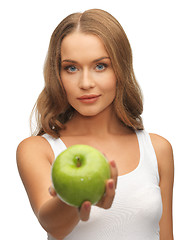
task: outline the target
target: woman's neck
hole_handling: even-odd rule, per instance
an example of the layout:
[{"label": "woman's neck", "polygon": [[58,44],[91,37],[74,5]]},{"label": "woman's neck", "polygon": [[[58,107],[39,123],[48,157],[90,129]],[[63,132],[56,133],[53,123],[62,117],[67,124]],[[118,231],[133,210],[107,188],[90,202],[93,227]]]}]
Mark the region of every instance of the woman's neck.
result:
[{"label": "woman's neck", "polygon": [[116,115],[112,108],[110,108],[106,109],[97,115],[93,116],[84,116],[78,113],[75,113],[71,120],[70,120],[65,124],[66,126],[66,130],[61,131],[61,135],[65,136],[66,135],[80,136],[83,135],[104,137],[110,135],[120,135],[130,133],[131,130],[122,124]]}]

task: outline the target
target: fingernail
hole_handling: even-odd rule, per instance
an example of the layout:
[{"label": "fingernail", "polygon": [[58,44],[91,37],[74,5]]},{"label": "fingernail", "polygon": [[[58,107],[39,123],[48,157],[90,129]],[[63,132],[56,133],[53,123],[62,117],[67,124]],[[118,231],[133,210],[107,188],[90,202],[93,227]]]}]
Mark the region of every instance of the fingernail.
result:
[{"label": "fingernail", "polygon": [[112,167],[114,167],[115,169],[116,165],[114,160],[112,161],[110,162],[112,163],[110,163]]},{"label": "fingernail", "polygon": [[110,189],[113,189],[114,185],[114,183],[113,182],[109,182],[109,184],[108,185]]},{"label": "fingernail", "polygon": [[51,188],[50,186],[48,190],[51,196],[52,193]]},{"label": "fingernail", "polygon": [[85,204],[84,207],[87,212],[90,208],[90,204]]}]

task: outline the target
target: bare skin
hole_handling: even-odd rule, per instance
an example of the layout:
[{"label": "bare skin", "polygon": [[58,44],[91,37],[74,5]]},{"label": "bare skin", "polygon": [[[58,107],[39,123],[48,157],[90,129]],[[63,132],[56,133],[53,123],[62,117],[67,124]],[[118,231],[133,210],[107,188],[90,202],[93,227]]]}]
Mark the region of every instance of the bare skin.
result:
[{"label": "bare skin", "polygon": [[[110,60],[102,42],[96,36],[83,34],[76,32],[64,38],[61,48],[62,50],[62,69],[61,80],[66,91],[69,103],[73,106],[76,111],[71,120],[66,123],[66,130],[60,132],[61,138],[67,147],[72,145],[85,143],[96,148],[106,155],[111,169],[111,177],[106,184],[106,193],[96,206],[107,209],[111,207],[115,194],[116,185],[118,180],[118,175],[126,174],[134,170],[138,165],[140,155],[138,141],[135,132],[122,124],[116,116],[113,107],[113,101],[115,96],[116,80],[111,64]],[[87,201],[82,204],[80,211],[76,208],[67,205],[58,198],[51,186],[51,181],[50,177],[51,165],[54,160],[54,154],[48,142],[41,136],[27,138],[19,144],[17,151],[17,160],[18,168],[32,207],[34,212],[43,228],[54,237],[57,239],[64,239],[76,226],[80,220],[86,221],[90,218],[91,203]],[[173,240],[172,223],[172,194],[174,174],[174,168],[172,147],[168,141],[160,136],[154,134],[150,134],[153,145],[157,156],[160,178],[160,183],[163,205],[163,214],[160,223],[160,240]],[[96,94],[100,96],[96,102],[92,104],[82,102],[77,98],[87,94]]]}]

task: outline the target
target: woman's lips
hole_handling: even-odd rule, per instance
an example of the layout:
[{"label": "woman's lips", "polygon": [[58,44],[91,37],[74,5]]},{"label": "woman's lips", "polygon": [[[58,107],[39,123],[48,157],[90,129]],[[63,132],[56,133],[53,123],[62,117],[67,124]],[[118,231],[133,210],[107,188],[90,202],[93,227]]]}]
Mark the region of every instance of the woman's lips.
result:
[{"label": "woman's lips", "polygon": [[77,99],[83,103],[93,103],[97,101],[99,99],[100,95],[83,95],[85,96],[81,96],[81,97]]}]

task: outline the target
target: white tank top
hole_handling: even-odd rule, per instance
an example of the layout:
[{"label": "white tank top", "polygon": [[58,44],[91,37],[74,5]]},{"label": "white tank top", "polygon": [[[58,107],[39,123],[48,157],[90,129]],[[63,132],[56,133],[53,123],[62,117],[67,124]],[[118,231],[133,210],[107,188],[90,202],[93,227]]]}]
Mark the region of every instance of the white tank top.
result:
[{"label": "white tank top", "polygon": [[[149,135],[145,130],[138,130],[136,132],[139,144],[140,154],[140,160],[136,169],[127,174],[118,177],[116,193],[113,204],[110,209],[106,210],[95,206],[92,206],[90,218],[87,222],[80,221],[74,229],[65,239],[68,240],[143,240],[159,240],[159,223],[162,213],[162,202],[159,184],[159,175],[156,155]],[[60,138],[56,139],[46,134],[42,136],[47,139],[51,146],[56,157],[61,152],[67,148]],[[48,240],[55,240],[49,234],[48,236]]]}]

